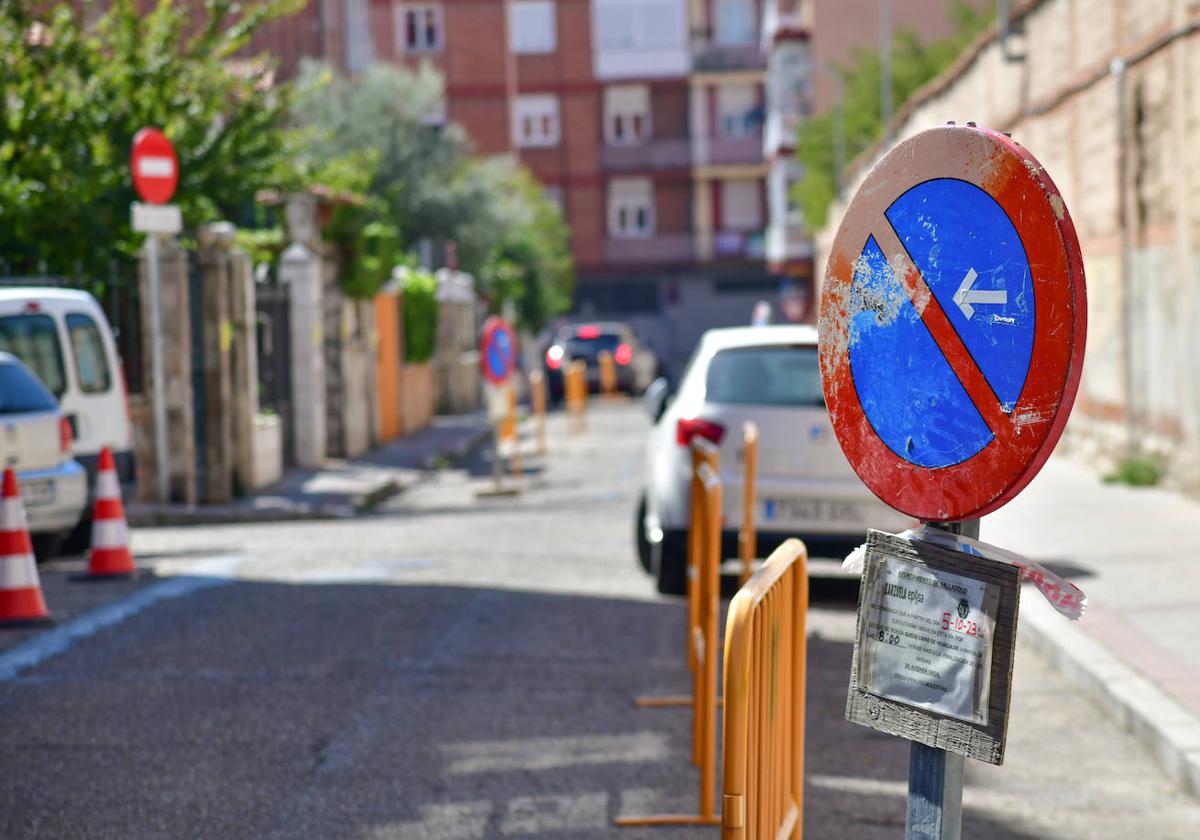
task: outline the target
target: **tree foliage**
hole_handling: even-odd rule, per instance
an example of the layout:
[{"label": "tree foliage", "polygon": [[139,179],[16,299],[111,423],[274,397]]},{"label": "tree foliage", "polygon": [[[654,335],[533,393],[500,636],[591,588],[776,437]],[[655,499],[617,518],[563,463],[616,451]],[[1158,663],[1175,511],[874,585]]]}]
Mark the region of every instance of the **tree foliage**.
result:
[{"label": "tree foliage", "polygon": [[404,269],[400,279],[404,297],[404,318],[405,360],[410,363],[418,363],[431,359],[435,351],[439,310],[437,299],[437,281],[435,276],[426,269]]},{"label": "tree foliage", "polygon": [[205,0],[196,3],[161,0],[144,16],[135,0],[35,4],[17,0],[0,0],[0,165],[0,254],[13,272],[33,272],[43,263],[52,271],[103,273],[113,252],[133,254],[140,239],[129,229],[129,205],[135,198],[128,161],[133,137],[142,126],[159,126],[174,143],[179,159],[180,179],[176,197],[188,226],[219,218],[236,217],[251,205],[256,191],[275,182],[285,158],[286,97],[262,84],[269,69],[264,63],[230,61],[260,24],[300,8],[304,0]]},{"label": "tree foliage", "polygon": [[511,158],[475,159],[460,127],[431,118],[440,109],[444,94],[441,76],[427,66],[415,72],[378,64],[355,78],[340,77],[321,64],[306,63],[302,68],[292,109],[293,123],[302,142],[297,143],[296,168],[308,179],[327,183],[328,162],[356,156],[363,182],[358,189],[368,201],[358,213],[360,223],[368,217],[397,231],[399,247],[412,249],[423,239],[455,245],[459,268],[475,275],[494,309],[510,298],[516,303],[522,326],[535,330],[569,305],[574,272],[567,231],[557,207],[547,200],[533,178]]},{"label": "tree foliage", "polygon": [[[891,56],[893,102],[901,105],[918,89],[947,68],[962,51],[991,21],[991,10],[977,11],[962,0],[954,0],[946,10],[955,30],[949,37],[924,43],[914,31],[900,30],[894,33]],[[794,189],[794,198],[809,229],[816,230],[825,224],[829,207],[838,190],[835,154],[837,113],[832,112],[803,121],[798,131],[796,157],[803,169],[803,176]],[[833,69],[842,77],[845,161],[850,162],[881,137],[881,60],[878,52],[856,49],[848,65]]]}]

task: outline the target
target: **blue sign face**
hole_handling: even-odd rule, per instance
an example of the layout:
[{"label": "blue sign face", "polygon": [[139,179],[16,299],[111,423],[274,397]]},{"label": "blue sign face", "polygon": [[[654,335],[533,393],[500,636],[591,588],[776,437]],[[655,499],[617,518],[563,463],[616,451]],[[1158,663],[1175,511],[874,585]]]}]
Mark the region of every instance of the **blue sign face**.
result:
[{"label": "blue sign face", "polygon": [[491,373],[498,379],[503,379],[507,377],[511,368],[513,357],[513,350],[509,333],[506,329],[498,329],[493,334],[486,350],[486,362]]},{"label": "blue sign face", "polygon": [[[925,181],[899,196],[884,214],[908,256],[992,391],[984,398],[997,400],[1001,411],[1012,414],[1028,376],[1034,340],[1035,308],[1029,262],[1014,225],[999,204],[979,187],[961,180],[942,178]],[[995,437],[947,360],[945,351],[933,338],[894,269],[896,255],[885,255],[874,235],[869,237],[853,270],[849,355],[852,376],[864,413],[877,435],[897,456],[919,467],[940,468],[963,462],[980,452]]]}]

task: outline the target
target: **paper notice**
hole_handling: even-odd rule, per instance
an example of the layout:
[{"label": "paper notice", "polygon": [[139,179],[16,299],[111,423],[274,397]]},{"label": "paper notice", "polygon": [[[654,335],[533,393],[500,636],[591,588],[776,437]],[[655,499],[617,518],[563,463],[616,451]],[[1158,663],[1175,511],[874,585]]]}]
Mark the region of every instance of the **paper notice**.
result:
[{"label": "paper notice", "polygon": [[933,569],[927,566],[884,557],[868,566],[864,582],[862,639],[859,644],[859,687],[876,695],[977,724],[986,725],[993,632],[998,600],[998,588],[983,581]]}]

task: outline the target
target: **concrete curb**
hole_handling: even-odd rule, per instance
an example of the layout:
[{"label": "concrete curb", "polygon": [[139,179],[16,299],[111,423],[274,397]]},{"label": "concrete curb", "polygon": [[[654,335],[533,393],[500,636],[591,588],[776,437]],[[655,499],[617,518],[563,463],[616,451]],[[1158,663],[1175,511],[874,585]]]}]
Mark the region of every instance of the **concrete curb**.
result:
[{"label": "concrete curb", "polygon": [[1020,610],[1020,628],[1036,650],[1126,731],[1130,732],[1152,755],[1172,780],[1185,792],[1200,798],[1200,719],[1143,676],[1120,660],[1077,625],[1064,619],[1032,587],[1025,587]]}]

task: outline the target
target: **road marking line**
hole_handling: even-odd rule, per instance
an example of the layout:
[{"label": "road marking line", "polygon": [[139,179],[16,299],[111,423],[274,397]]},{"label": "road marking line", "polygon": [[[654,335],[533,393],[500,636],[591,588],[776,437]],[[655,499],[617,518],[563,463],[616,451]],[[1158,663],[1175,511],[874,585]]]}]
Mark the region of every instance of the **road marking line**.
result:
[{"label": "road marking line", "polygon": [[137,592],[124,599],[100,606],[66,623],[33,637],[0,655],[0,682],[14,679],[23,671],[69,650],[76,642],[94,635],[102,630],[120,623],[160,601],[184,597],[201,590],[234,582],[234,574],[241,561],[239,557],[220,557],[188,566],[188,575],[166,579]]}]

